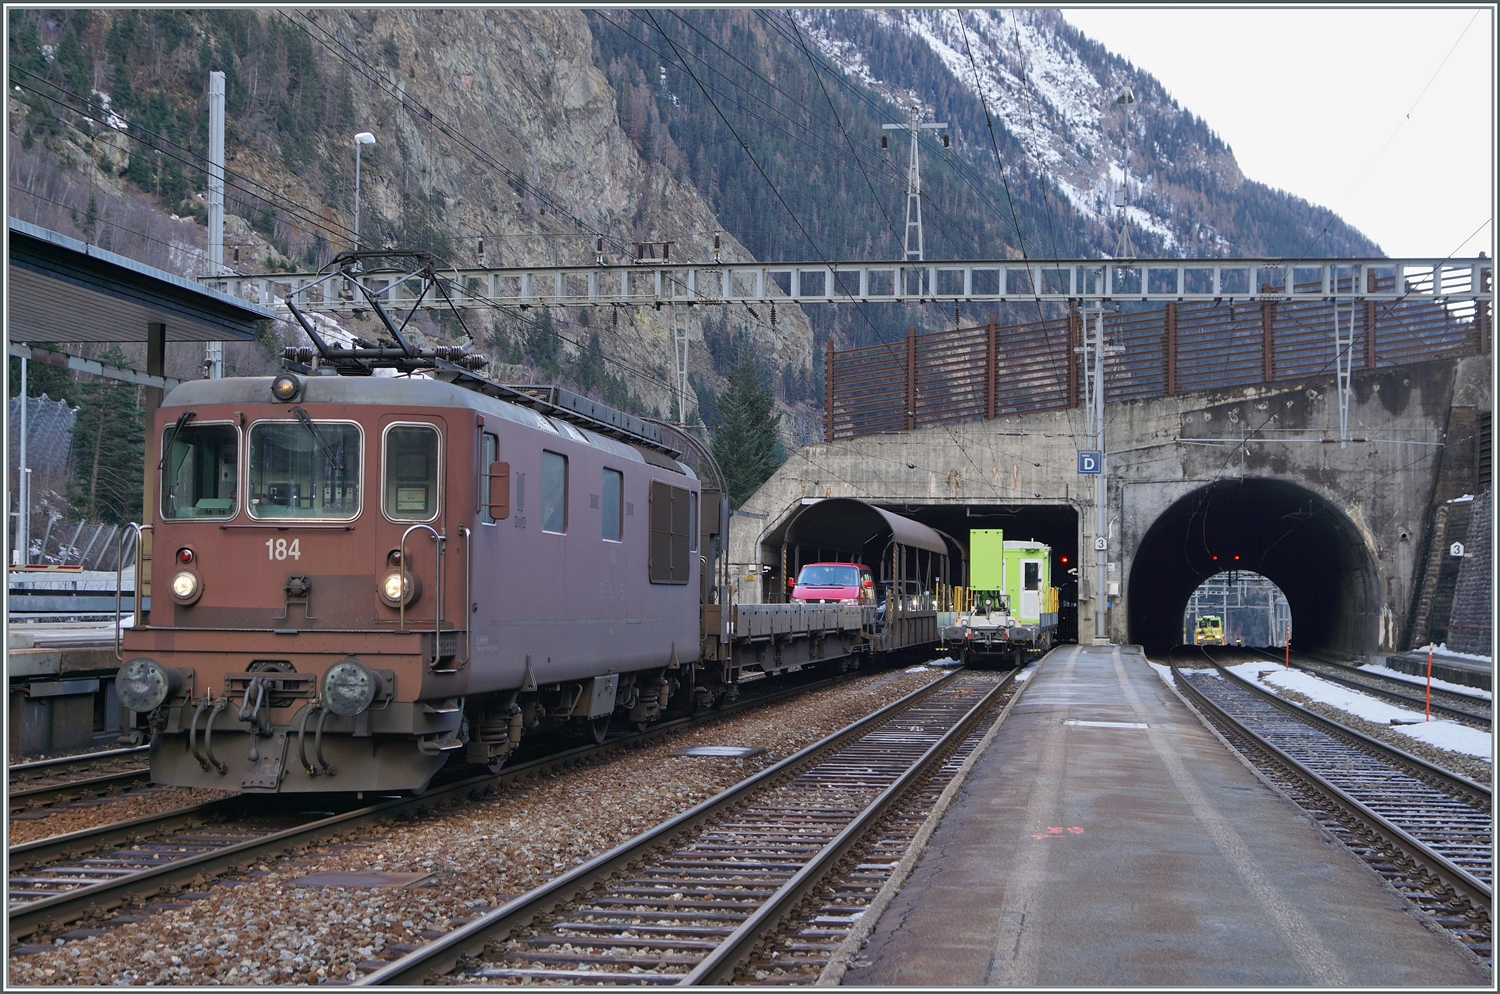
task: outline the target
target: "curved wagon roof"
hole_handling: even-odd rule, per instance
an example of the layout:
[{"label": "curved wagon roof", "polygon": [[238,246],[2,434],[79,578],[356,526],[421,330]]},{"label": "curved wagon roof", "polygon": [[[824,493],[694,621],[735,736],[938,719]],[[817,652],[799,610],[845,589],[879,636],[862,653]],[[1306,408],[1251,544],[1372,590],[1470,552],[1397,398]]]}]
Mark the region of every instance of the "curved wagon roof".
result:
[{"label": "curved wagon roof", "polygon": [[836,497],[824,499],[805,505],[793,513],[785,524],[784,541],[859,554],[869,540],[882,533],[889,532],[893,542],[947,556],[950,552],[941,534],[928,526],[853,498]]}]

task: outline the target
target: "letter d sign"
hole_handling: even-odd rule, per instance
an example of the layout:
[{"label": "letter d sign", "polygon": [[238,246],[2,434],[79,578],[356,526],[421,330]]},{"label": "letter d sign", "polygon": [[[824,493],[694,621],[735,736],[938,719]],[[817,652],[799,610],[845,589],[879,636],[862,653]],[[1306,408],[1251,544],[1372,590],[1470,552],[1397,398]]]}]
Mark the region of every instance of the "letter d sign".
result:
[{"label": "letter d sign", "polygon": [[1079,474],[1096,475],[1101,472],[1102,456],[1100,452],[1080,449],[1077,453]]}]

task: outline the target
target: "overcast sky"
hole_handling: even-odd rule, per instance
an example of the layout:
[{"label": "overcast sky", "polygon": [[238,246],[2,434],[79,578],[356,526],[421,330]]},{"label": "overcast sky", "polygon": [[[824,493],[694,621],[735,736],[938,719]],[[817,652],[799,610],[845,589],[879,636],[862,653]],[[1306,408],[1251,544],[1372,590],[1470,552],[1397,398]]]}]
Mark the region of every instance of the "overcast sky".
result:
[{"label": "overcast sky", "polygon": [[1332,209],[1394,257],[1473,256],[1482,250],[1494,257],[1495,139],[1494,18],[1492,8],[1435,8],[1080,9],[1063,7],[1065,19],[1106,47],[1156,77],[1179,104],[1200,117],[1229,144],[1246,176]]}]

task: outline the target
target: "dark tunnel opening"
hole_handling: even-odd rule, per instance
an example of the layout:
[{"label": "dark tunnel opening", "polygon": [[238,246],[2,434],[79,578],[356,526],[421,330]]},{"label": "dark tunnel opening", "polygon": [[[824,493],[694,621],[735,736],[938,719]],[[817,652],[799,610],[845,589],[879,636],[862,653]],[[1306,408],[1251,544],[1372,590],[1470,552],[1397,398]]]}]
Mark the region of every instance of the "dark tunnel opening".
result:
[{"label": "dark tunnel opening", "polygon": [[1377,649],[1381,604],[1375,565],[1356,527],[1337,507],[1305,488],[1278,480],[1248,479],[1213,483],[1178,500],[1153,523],[1134,554],[1127,588],[1129,640],[1158,655],[1181,641],[1184,609],[1190,596],[1205,579],[1227,570],[1244,569],[1261,574],[1281,588],[1291,609],[1293,648],[1360,654]]}]

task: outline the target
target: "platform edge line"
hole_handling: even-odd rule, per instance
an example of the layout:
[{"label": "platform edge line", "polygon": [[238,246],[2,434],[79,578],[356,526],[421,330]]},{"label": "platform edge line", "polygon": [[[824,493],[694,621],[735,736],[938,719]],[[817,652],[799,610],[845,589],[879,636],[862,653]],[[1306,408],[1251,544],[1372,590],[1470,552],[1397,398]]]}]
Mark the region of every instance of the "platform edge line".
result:
[{"label": "platform edge line", "polygon": [[966,759],[938,799],[893,872],[861,916],[853,929],[833,952],[813,986],[839,986],[848,968],[849,961],[863,946],[888,907],[902,888],[926,849],[927,843],[966,780],[973,766],[989,747],[1012,709],[1024,695],[1045,661],[1044,657],[1004,708],[984,736]]}]

